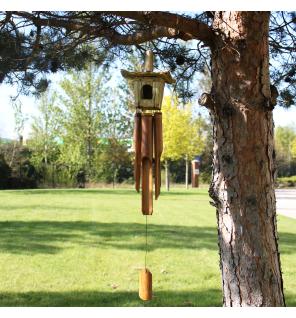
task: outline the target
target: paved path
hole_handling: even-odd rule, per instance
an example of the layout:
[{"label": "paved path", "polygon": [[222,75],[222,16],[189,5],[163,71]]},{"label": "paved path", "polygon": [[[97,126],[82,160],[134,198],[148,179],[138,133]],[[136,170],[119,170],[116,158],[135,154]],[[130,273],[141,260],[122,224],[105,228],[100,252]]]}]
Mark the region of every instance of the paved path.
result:
[{"label": "paved path", "polygon": [[277,189],[276,192],[276,199],[277,213],[283,215],[296,219],[296,189]]}]

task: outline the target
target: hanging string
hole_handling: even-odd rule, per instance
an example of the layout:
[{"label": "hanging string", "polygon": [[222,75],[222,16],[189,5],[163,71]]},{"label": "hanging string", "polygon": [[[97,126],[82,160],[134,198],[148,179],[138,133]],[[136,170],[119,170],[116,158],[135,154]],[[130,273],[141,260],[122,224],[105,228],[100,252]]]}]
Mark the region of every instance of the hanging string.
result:
[{"label": "hanging string", "polygon": [[146,239],[146,244],[145,259],[145,270],[146,268],[147,261],[148,245],[148,223],[147,214],[146,216],[146,229],[145,233]]}]

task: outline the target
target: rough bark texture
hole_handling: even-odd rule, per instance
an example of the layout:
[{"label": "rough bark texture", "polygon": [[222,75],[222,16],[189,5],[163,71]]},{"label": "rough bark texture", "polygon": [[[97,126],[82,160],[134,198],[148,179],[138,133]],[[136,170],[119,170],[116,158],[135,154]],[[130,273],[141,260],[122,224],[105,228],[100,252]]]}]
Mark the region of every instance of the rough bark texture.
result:
[{"label": "rough bark texture", "polygon": [[217,12],[214,19],[214,27],[217,31],[216,45],[212,52],[212,77],[213,83],[211,95],[203,95],[203,103],[209,107],[214,123],[214,138],[213,177],[210,189],[210,194],[217,209],[218,231],[222,277],[224,306],[284,306],[283,286],[277,241],[276,216],[274,184],[274,155],[273,124],[269,75],[268,44],[268,34],[269,14],[265,12]]}]

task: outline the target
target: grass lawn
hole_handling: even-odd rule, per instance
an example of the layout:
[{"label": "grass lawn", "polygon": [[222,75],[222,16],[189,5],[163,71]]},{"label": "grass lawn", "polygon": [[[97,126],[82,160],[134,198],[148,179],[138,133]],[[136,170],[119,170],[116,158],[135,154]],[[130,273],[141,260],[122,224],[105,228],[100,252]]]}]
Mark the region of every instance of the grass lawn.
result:
[{"label": "grass lawn", "polygon": [[[148,218],[148,236],[149,249],[147,264],[153,275],[153,287],[154,297],[151,302],[142,302],[138,297],[138,270],[144,265],[145,233],[145,217],[140,214],[140,195],[129,189],[87,189],[83,190],[44,190],[0,191],[0,306],[221,306],[221,285],[219,268],[215,212],[208,202],[207,189],[173,190],[169,193],[163,192],[156,203],[153,216]],[[296,221],[279,215],[278,220],[281,256],[287,305],[296,307]]]}]

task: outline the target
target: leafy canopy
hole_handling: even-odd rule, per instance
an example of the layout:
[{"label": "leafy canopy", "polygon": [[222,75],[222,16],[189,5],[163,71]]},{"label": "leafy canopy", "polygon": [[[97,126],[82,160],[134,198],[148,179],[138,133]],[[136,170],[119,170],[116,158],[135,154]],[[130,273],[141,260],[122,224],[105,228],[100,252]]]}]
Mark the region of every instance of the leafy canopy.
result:
[{"label": "leafy canopy", "polygon": [[[129,55],[137,55],[142,56],[147,48],[153,49],[156,54],[156,62],[158,66],[169,68],[177,79],[176,88],[180,97],[187,101],[194,96],[195,88],[192,84],[197,72],[204,72],[206,67],[210,69],[210,52],[215,50],[215,40],[218,35],[228,37],[215,29],[214,20],[219,17],[219,12],[206,11],[199,14],[181,14],[166,12],[142,12],[136,11],[128,12],[116,11],[110,12],[84,11],[78,12],[74,11],[58,12],[53,11],[39,12],[12,11],[14,12],[0,12],[0,82],[18,83],[22,92],[29,93],[34,86],[37,93],[44,91],[48,85],[47,74],[71,68],[81,69],[90,61],[100,64],[108,65],[118,59],[124,63]],[[272,12],[270,20],[270,72],[272,80],[280,92],[280,105],[288,107],[295,104],[296,86],[296,67],[295,40],[296,12]]]},{"label": "leafy canopy", "polygon": [[190,104],[182,105],[179,104],[177,96],[173,95],[174,96],[168,96],[164,98],[162,109],[163,117],[163,129],[164,149],[162,157],[162,160],[176,160],[187,157],[189,159],[200,153],[204,150],[206,139],[204,132],[203,126],[206,122],[200,117],[194,119],[192,112],[192,107]]}]

